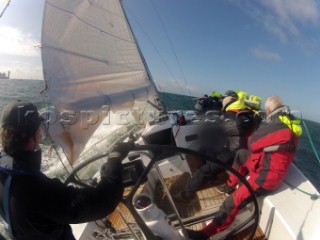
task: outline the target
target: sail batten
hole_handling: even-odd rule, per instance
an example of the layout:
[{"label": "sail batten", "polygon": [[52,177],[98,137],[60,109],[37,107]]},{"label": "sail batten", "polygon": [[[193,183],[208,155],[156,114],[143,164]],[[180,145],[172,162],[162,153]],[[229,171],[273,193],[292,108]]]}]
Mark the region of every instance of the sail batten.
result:
[{"label": "sail batten", "polygon": [[[56,111],[55,115],[68,111],[73,112],[75,117],[80,117],[83,111],[95,111],[98,115],[104,111],[106,104],[111,111],[131,111],[138,108],[145,109],[149,103],[158,98],[157,92],[152,82],[129,25],[119,0],[92,0],[88,1],[76,0],[46,0],[42,31],[42,58],[44,74],[47,87],[47,93]],[[81,128],[81,124],[77,121],[73,124],[60,126],[61,134],[54,134],[68,140],[63,145],[63,140],[58,140],[73,162],[78,158],[91,136],[99,126],[104,119],[100,119],[94,126],[90,126],[90,130]]]}]

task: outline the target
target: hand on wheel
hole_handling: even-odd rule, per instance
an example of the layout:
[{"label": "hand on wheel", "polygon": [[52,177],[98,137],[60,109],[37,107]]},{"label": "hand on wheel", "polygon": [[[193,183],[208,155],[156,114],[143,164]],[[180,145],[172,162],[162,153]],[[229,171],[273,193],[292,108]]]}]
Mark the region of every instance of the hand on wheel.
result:
[{"label": "hand on wheel", "polygon": [[128,154],[133,148],[134,147],[134,143],[132,142],[121,142],[123,143],[116,144],[111,150],[109,155],[108,160],[117,160],[121,162]]}]

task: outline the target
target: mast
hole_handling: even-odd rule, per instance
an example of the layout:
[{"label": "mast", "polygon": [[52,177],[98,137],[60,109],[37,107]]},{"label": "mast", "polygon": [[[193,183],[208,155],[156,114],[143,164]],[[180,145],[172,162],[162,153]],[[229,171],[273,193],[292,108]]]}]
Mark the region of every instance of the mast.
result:
[{"label": "mast", "polygon": [[[135,42],[140,56],[145,67],[148,77],[154,88],[159,98],[159,94],[156,86],[153,79],[152,75],[148,66],[147,62],[146,62],[141,50],[139,43],[132,29],[132,27],[129,21],[125,10],[124,9],[123,4],[123,0],[118,0],[120,1],[120,5],[124,14],[125,17],[130,30]],[[163,109],[161,109],[154,104],[153,105],[150,101],[149,103],[158,110],[160,111],[165,108],[161,102],[162,108]]]}]

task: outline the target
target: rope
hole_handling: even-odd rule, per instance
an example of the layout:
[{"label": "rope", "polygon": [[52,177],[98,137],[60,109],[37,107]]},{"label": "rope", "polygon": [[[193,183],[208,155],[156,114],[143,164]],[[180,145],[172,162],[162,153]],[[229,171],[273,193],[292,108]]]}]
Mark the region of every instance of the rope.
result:
[{"label": "rope", "polygon": [[[135,16],[133,12],[127,7],[125,5],[126,11],[126,12],[130,13],[133,18],[139,27],[141,31],[142,31],[146,38],[152,46],[158,55],[165,66],[169,73],[172,77],[177,85],[181,90],[183,92],[188,89],[186,89],[182,86],[175,76],[173,72],[170,67],[161,54],[159,50],[153,42],[149,36],[144,30],[142,26],[138,20]],[[190,95],[190,92],[189,93]]]},{"label": "rope", "polygon": [[315,147],[312,139],[308,129],[306,125],[305,121],[302,120],[303,125],[306,130],[309,141],[311,145],[312,150],[313,150],[317,160],[317,162],[320,166],[320,159]]},{"label": "rope", "polygon": [[294,186],[288,182],[284,180],[285,183],[291,187],[309,196],[310,196],[311,199],[314,200],[320,199],[320,195],[316,194],[312,194],[305,191],[295,186]]},{"label": "rope", "polygon": [[[319,156],[313,143],[313,141],[310,134],[305,122],[301,119],[301,123],[302,122],[304,127],[306,130],[309,141],[314,152],[317,159],[317,162],[320,166],[320,161]],[[288,182],[284,180],[285,183],[291,187],[309,196],[310,196],[311,199],[314,200],[320,199],[320,195],[316,194],[312,194],[301,189],[295,186],[294,186]]]},{"label": "rope", "polygon": [[8,8],[11,1],[12,0],[8,0],[8,1],[6,5],[0,15],[0,19],[2,17],[7,8]]},{"label": "rope", "polygon": [[[175,50],[172,42],[169,36],[168,32],[162,19],[156,6],[152,0],[151,2],[160,21],[162,27],[165,33],[172,50],[175,57],[177,61],[179,67],[182,74],[182,77],[186,85],[187,86],[188,86],[188,82],[187,81],[182,67],[178,57]],[[175,79],[178,85],[179,86],[183,89],[180,83]],[[191,96],[190,89],[186,88],[189,94],[189,96]]]},{"label": "rope", "polygon": [[[46,130],[46,134],[48,138],[49,138],[51,143],[49,152],[51,152],[52,149],[54,149],[57,156],[60,162],[67,173],[70,174],[70,172],[67,167],[64,163],[62,158],[57,148],[57,146],[54,142],[49,134],[49,126],[50,128],[49,121],[49,114],[48,116],[47,114],[46,119],[48,123],[46,127],[45,125]],[[47,90],[47,83],[45,80],[45,88],[39,93],[43,96],[44,106],[45,104],[45,109],[49,109],[50,105],[50,100],[46,90]],[[70,163],[71,169],[72,167]],[[62,150],[64,153],[63,149]],[[65,152],[64,154],[66,155]]]},{"label": "rope", "polygon": [[[175,140],[178,134],[180,129],[180,125],[178,125],[178,129],[174,136],[174,138]],[[175,124],[171,126],[177,125],[178,124]]]}]

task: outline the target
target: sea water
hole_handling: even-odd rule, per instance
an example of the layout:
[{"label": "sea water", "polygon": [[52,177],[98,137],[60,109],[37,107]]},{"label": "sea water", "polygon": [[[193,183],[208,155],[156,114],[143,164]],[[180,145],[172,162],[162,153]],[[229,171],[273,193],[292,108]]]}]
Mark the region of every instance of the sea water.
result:
[{"label": "sea water", "polygon": [[[299,146],[295,156],[294,162],[320,192],[320,163],[317,158],[317,153],[320,157],[320,138],[318,137],[320,132],[320,123],[315,122],[304,119],[305,125],[308,128],[303,127],[304,132],[299,141]],[[10,101],[16,99],[25,99],[31,101],[40,109],[47,107],[49,105],[49,101],[42,90],[44,89],[44,82],[40,80],[14,80],[7,79],[3,80],[0,80],[0,111],[2,111],[4,105]],[[184,110],[192,109],[194,102],[192,98],[175,94],[161,93],[159,98],[168,106],[174,106],[175,109],[180,109]],[[64,176],[65,174],[59,160],[56,155],[49,154],[49,149],[44,146],[43,170],[49,175],[60,176]],[[307,133],[307,129],[310,134],[310,139]]]}]

